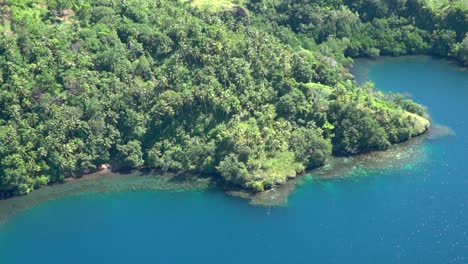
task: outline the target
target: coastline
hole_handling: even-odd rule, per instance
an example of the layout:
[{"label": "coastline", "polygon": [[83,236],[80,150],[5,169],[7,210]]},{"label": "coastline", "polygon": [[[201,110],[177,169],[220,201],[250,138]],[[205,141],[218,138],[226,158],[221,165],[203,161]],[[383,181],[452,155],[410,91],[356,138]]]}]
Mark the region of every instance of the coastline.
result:
[{"label": "coastline", "polygon": [[468,65],[465,64],[457,58],[456,57],[446,56],[441,56],[436,54],[428,53],[424,53],[420,54],[417,54],[397,56],[387,55],[380,55],[375,57],[365,56],[360,56],[351,58],[355,61],[358,60],[365,60],[375,62],[383,62],[386,60],[411,60],[415,58],[423,58],[425,57],[430,58],[434,60],[442,61],[447,64],[464,70],[468,70]]},{"label": "coastline", "polygon": [[247,200],[251,205],[268,207],[286,205],[290,194],[298,187],[310,181],[325,181],[370,176],[372,171],[407,169],[423,162],[426,158],[422,144],[427,140],[433,140],[455,135],[453,131],[448,127],[433,125],[425,134],[411,139],[405,142],[393,145],[389,150],[371,152],[359,155],[346,157],[332,157],[325,166],[300,174],[296,178],[288,180],[285,184],[276,186],[268,190],[258,193],[252,192],[235,185],[224,182],[214,175],[203,175],[192,172],[170,172],[164,173],[160,171],[144,168],[140,170],[126,171],[114,171],[110,168],[83,175],[78,178],[69,178],[65,181],[46,186],[36,190],[27,195],[12,197],[0,200],[0,224],[7,221],[11,216],[45,202],[85,194],[100,194],[128,191],[204,191],[211,190],[223,192],[227,195]]},{"label": "coastline", "polygon": [[[138,168],[130,169],[126,169],[122,168],[116,164],[114,166],[107,164],[103,164],[97,169],[90,173],[78,174],[67,177],[61,182],[56,182],[50,183],[46,186],[51,186],[60,185],[81,180],[82,179],[95,179],[103,177],[113,177],[117,175],[128,174],[134,172],[141,172],[161,174],[189,174],[202,175],[201,173],[190,171],[181,171],[173,172],[175,171],[166,172],[156,169],[151,169],[143,166]],[[381,60],[410,60],[415,57],[422,57],[433,58],[429,55],[414,55],[410,56],[380,56],[377,58],[364,58],[367,60],[374,61],[379,64]],[[431,123],[430,127],[426,127],[422,132],[414,135],[407,141],[394,144],[390,147],[392,148],[399,145],[414,141],[415,138],[424,137],[428,134],[434,134],[434,127]],[[295,180],[311,172],[311,171],[306,171],[306,172],[299,174],[294,177],[289,177],[287,181]],[[205,175],[202,177],[210,177],[219,182],[225,181],[218,175]],[[351,156],[366,156],[371,155],[377,151],[369,151],[367,152],[361,153]],[[0,200],[7,200],[18,196],[0,195]],[[236,188],[243,189],[242,186],[237,186],[237,185],[224,182],[222,186],[233,186]],[[312,171],[319,171],[329,166],[327,163],[325,166],[317,168]],[[448,58],[441,58],[449,63],[451,60]],[[243,190],[250,193],[255,193],[253,190]],[[274,189],[280,185],[276,185],[271,187]],[[456,67],[464,70],[468,68]],[[35,192],[39,189],[36,189],[31,192]],[[387,149],[382,152],[388,151]],[[358,78],[362,80],[364,78]],[[445,133],[451,133],[450,131]],[[344,156],[339,158],[345,158]],[[272,189],[268,189],[267,191]]]},{"label": "coastline", "polygon": [[[98,170],[89,173],[74,175],[66,178],[61,182],[55,182],[47,185],[45,188],[50,187],[61,186],[76,182],[98,180],[104,178],[108,179],[117,177],[123,177],[135,175],[155,175],[156,177],[177,178],[182,181],[186,174],[196,178],[205,179],[209,179],[216,188],[229,192],[240,192],[248,194],[246,197],[269,192],[277,188],[281,188],[282,185],[276,185],[262,192],[256,192],[252,190],[244,188],[239,185],[225,181],[219,175],[213,174],[205,174],[194,171],[164,171],[157,169],[149,168],[145,166],[131,169],[122,167],[117,164],[113,165],[107,164],[103,164]],[[327,163],[323,166],[297,175],[294,177],[289,177],[287,182],[284,185],[297,180],[307,175],[313,174],[317,172],[328,171],[330,167],[330,162],[342,159],[354,159],[363,160],[377,156],[386,157],[385,153],[392,153],[392,150],[401,150],[419,143],[424,140],[438,138],[452,135],[453,131],[445,127],[436,125],[432,125],[423,132],[413,137],[406,141],[394,144],[387,150],[363,152],[355,155],[339,156],[330,156]],[[0,197],[0,201],[12,199],[16,197],[22,197],[30,195],[43,188],[39,188],[26,195],[20,196]],[[330,178],[334,178],[338,176],[324,176],[319,173],[317,177]]]}]

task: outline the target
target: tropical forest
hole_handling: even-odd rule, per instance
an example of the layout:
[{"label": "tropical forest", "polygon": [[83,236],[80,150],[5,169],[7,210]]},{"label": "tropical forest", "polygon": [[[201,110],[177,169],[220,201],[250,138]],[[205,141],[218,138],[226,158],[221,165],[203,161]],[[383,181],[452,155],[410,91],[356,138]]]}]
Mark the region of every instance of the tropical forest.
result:
[{"label": "tropical forest", "polygon": [[370,81],[359,86],[350,70],[355,58],[376,58],[380,56],[427,55],[452,60],[462,67],[468,66],[468,3],[464,0],[0,0],[0,197],[25,195],[41,187],[91,173],[106,167],[114,169],[150,169],[166,172],[187,172],[214,176],[226,183],[253,192],[268,190],[308,171],[324,166],[331,156],[352,156],[374,151],[382,151],[426,132],[432,125],[426,107],[403,94],[379,92]]}]

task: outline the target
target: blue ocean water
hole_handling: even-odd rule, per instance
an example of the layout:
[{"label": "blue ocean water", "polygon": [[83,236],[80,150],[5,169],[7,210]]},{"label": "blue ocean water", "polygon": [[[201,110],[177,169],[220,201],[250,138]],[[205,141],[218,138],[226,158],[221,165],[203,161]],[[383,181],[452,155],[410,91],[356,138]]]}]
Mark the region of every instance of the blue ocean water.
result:
[{"label": "blue ocean water", "polygon": [[17,214],[0,226],[0,263],[212,263],[428,263],[468,263],[468,72],[444,61],[425,57],[400,58],[357,61],[353,70],[361,82],[367,79],[374,81],[377,88],[385,91],[408,92],[417,101],[427,106],[434,121],[452,128],[457,136],[425,141],[423,146],[428,158],[407,168],[389,171],[373,172],[365,177],[342,178],[335,180],[310,180],[296,188],[285,207],[252,206],[243,199],[227,196],[223,192],[209,189],[194,191],[150,191],[102,193],[71,196],[41,204]]}]

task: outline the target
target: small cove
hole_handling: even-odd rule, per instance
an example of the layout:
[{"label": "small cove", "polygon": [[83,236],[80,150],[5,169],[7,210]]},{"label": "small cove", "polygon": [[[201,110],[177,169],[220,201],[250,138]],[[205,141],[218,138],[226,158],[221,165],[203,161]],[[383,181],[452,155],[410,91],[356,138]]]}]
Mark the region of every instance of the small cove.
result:
[{"label": "small cove", "polygon": [[[243,199],[229,196],[211,186],[209,179],[188,179],[177,181],[162,177],[118,175],[46,188],[28,196],[0,202],[0,212],[20,210],[0,226],[0,263],[148,263],[185,263],[189,262],[222,263],[256,262],[267,263],[466,263],[468,259],[468,183],[466,155],[468,151],[468,107],[468,72],[444,61],[425,57],[404,57],[373,60],[358,60],[353,70],[359,81],[372,80],[380,90],[407,93],[415,100],[427,106],[434,122],[446,125],[455,131],[453,136],[422,141],[394,154],[403,156],[373,168],[366,165],[389,159],[384,153],[362,158],[336,161],[335,167],[325,168],[297,180],[292,194],[279,192],[269,195],[289,199],[281,206],[253,206]],[[343,177],[322,178],[338,172]]]}]

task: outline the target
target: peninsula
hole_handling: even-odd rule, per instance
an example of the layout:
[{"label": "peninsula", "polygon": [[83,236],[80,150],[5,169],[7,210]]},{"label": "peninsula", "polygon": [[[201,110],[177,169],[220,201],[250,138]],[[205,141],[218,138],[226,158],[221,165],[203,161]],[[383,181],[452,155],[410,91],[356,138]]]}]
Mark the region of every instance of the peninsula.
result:
[{"label": "peninsula", "polygon": [[165,171],[188,171],[216,175],[228,182],[255,192],[266,190],[308,170],[323,166],[330,155],[352,155],[384,149],[426,132],[430,125],[425,107],[403,96],[378,92],[371,82],[358,87],[349,71],[353,58],[426,54],[453,59],[468,66],[468,8],[463,1],[432,1],[428,0],[388,1],[346,0],[324,1],[290,0],[152,0],[115,1],[111,0],[9,0],[0,2],[0,198],[26,194],[42,186],[95,171],[107,164],[127,168],[147,167]]}]

